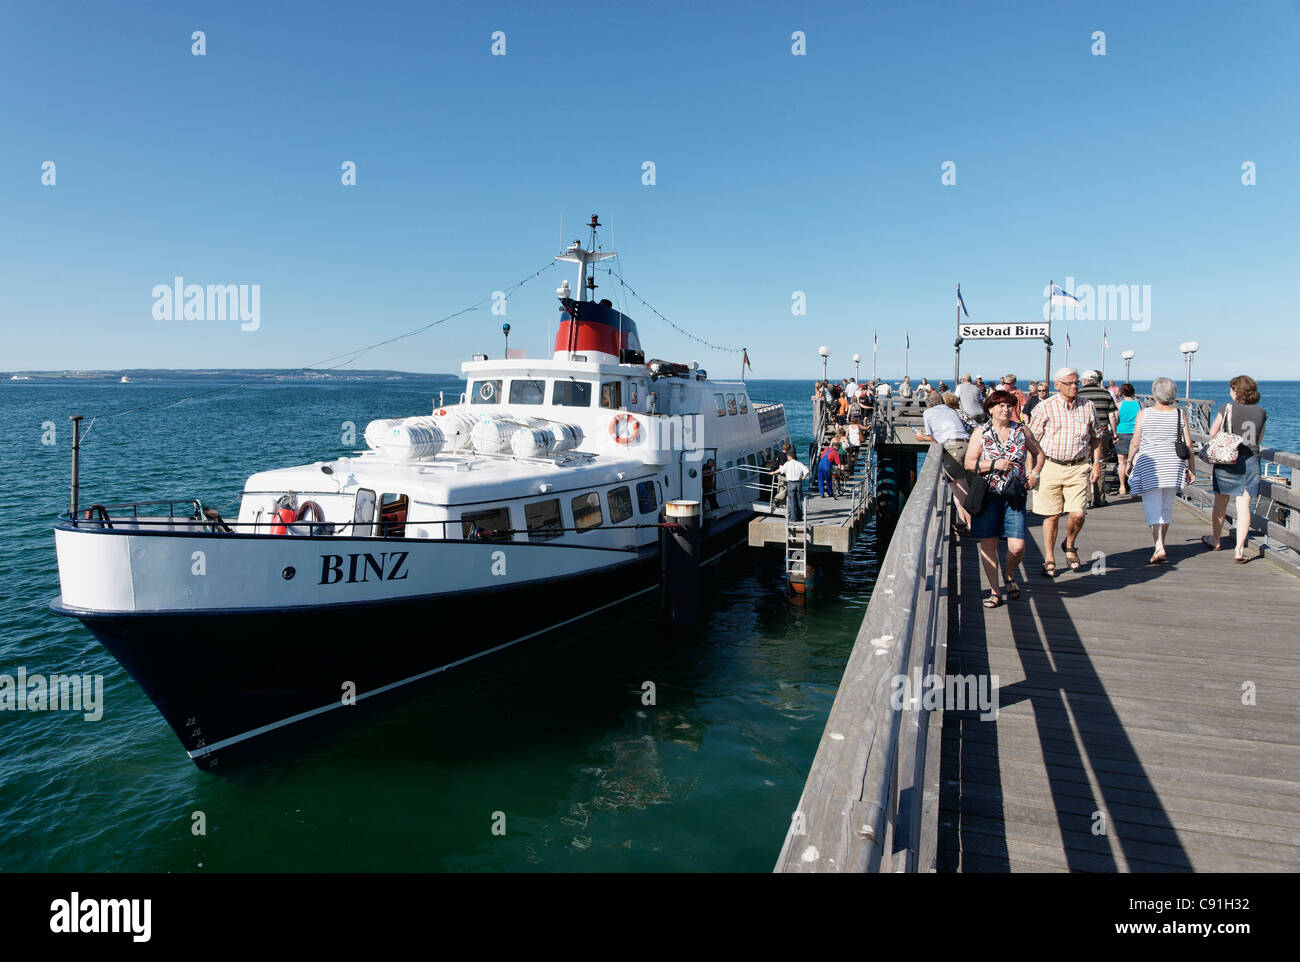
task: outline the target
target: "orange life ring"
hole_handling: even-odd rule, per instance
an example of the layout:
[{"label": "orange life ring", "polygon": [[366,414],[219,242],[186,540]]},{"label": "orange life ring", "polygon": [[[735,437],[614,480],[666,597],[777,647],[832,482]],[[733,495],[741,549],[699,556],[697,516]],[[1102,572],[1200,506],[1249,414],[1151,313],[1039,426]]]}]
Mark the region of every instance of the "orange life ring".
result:
[{"label": "orange life ring", "polygon": [[[611,437],[616,443],[624,445],[632,444],[639,440],[640,425],[637,419],[628,414],[617,414],[611,419],[608,430]],[[620,433],[620,425],[630,425],[625,433]]]},{"label": "orange life ring", "polygon": [[447,412],[445,408],[440,409],[436,412],[436,416],[442,417],[446,417]]}]

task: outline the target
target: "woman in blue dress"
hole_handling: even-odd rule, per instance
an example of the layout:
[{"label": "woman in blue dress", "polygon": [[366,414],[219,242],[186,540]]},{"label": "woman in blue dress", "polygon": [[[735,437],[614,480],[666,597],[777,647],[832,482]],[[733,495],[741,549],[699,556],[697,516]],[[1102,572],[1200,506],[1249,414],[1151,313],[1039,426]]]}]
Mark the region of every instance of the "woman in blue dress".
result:
[{"label": "woman in blue dress", "polygon": [[1225,430],[1242,438],[1236,463],[1228,465],[1216,464],[1213,469],[1213,489],[1215,496],[1212,514],[1212,535],[1203,537],[1201,541],[1213,550],[1220,550],[1220,539],[1229,500],[1236,498],[1236,562],[1246,564],[1245,549],[1250,527],[1251,501],[1258,495],[1260,482],[1260,446],[1267,414],[1259,404],[1260,397],[1257,382],[1244,374],[1230,381],[1229,392],[1232,403],[1221,409],[1211,427],[1210,434],[1212,438]]},{"label": "woman in blue dress", "polygon": [[1118,472],[1120,487],[1119,494],[1122,496],[1130,494],[1126,487],[1127,477],[1127,465],[1130,455],[1130,448],[1138,414],[1142,406],[1137,400],[1134,386],[1130,383],[1124,383],[1119,390],[1120,396],[1115,446],[1118,462]]},{"label": "woman in blue dress", "polygon": [[1151,527],[1154,543],[1154,551],[1149,564],[1160,564],[1166,561],[1165,537],[1173,517],[1174,499],[1185,483],[1191,483],[1195,476],[1193,462],[1190,457],[1185,461],[1177,456],[1175,444],[1180,433],[1190,453],[1192,449],[1189,425],[1176,406],[1177,386],[1170,378],[1156,378],[1151,387],[1155,405],[1138,412],[1130,450],[1135,453],[1128,467],[1130,492],[1142,495],[1147,525]]}]

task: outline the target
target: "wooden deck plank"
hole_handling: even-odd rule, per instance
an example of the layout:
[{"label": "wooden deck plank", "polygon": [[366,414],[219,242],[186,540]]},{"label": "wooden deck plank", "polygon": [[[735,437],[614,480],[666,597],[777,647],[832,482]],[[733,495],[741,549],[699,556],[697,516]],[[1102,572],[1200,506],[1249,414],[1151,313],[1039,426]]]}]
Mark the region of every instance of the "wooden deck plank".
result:
[{"label": "wooden deck plank", "polygon": [[[1119,793],[1124,803],[1139,805],[1164,805],[1188,812],[1204,801],[1227,805],[1224,798],[1231,798],[1236,805],[1255,813],[1250,816],[1264,825],[1276,819],[1295,822],[1300,809],[1290,783],[1281,780],[1213,772],[1188,773],[1185,769],[1151,765],[1140,775],[1107,772],[1105,785]],[[1029,756],[1026,761],[998,760],[996,753],[981,757],[968,752],[964,757],[946,751],[942,758],[954,766],[961,765],[959,784],[982,784],[1005,788],[1004,772],[1015,776],[1017,789],[1027,793],[1034,778],[1051,776],[1050,789],[1062,796],[1077,794],[1082,788],[1095,795],[1092,779],[1076,765],[1050,766]],[[1159,792],[1153,782],[1162,783]]]},{"label": "wooden deck plank", "polygon": [[[1235,566],[1230,550],[1209,553],[1197,541],[1207,527],[1182,504],[1168,538],[1170,564],[1147,566],[1151,548],[1140,502],[1132,499],[1092,510],[1078,541],[1086,568],[1050,580],[1039,577],[1042,529],[1032,516],[1022,599],[991,611],[980,606],[987,593],[974,542],[954,545],[948,672],[999,675],[998,719],[980,722],[977,712],[945,712],[940,764],[938,865],[941,871],[1294,871],[1300,864],[1300,652],[1295,643],[1300,616],[1300,581],[1277,566],[1259,561]],[[1208,612],[1233,611],[1231,627],[1214,629]],[[1107,835],[1091,833],[1094,811],[1107,812]],[[1242,705],[1242,682],[1253,681],[1256,705]],[[1094,550],[1104,554],[1105,573],[1088,571]]]},{"label": "wooden deck plank", "polygon": [[[1016,808],[1050,813],[1054,819],[1059,816],[1082,817],[1091,821],[1093,811],[1103,810],[1110,819],[1127,824],[1147,824],[1152,812],[1159,812],[1159,808],[1125,803],[1109,804],[1099,800],[1092,794],[1079,792],[1056,796],[1054,805],[1047,805],[1036,795],[1021,793],[1004,785],[984,784],[968,781],[963,784],[960,797],[953,791],[947,796],[940,794],[941,811],[967,811],[973,814],[993,817]],[[1182,831],[1247,839],[1284,846],[1296,862],[1300,864],[1300,826],[1291,812],[1279,817],[1271,823],[1262,823],[1255,820],[1260,813],[1267,813],[1268,809],[1252,809],[1241,806],[1213,807],[1208,801],[1201,812],[1166,806],[1170,812],[1178,812],[1178,821]]]}]

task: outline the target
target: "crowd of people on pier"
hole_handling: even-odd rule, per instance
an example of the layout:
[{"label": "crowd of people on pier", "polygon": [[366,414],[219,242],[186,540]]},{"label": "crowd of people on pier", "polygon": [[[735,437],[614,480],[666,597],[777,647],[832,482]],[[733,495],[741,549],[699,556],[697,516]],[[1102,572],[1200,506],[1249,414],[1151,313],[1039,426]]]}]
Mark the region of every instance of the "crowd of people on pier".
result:
[{"label": "crowd of people on pier", "polygon": [[[995,380],[963,374],[954,388],[906,377],[894,388],[888,381],[818,381],[812,397],[822,400],[836,428],[832,442],[823,449],[816,464],[815,491],[821,496],[834,496],[836,474],[849,469],[878,400],[894,396],[924,407],[923,422],[916,439],[939,445],[943,473],[953,499],[958,533],[978,540],[982,568],[991,590],[983,605],[992,609],[1021,596],[1019,571],[1026,547],[1029,491],[1034,513],[1042,517],[1042,577],[1057,577],[1057,537],[1064,516],[1063,564],[1076,571],[1084,565],[1078,544],[1088,506],[1105,503],[1104,464],[1114,455],[1121,496],[1140,496],[1154,548],[1148,564],[1167,562],[1166,542],[1176,496],[1195,479],[1195,454],[1190,425],[1177,403],[1176,382],[1163,376],[1152,381],[1150,406],[1143,407],[1132,384],[1103,383],[1100,371],[1056,370],[1051,383],[1030,381],[1022,392],[1013,373]],[[1208,550],[1220,551],[1229,500],[1236,500],[1235,559],[1245,564],[1252,503],[1260,488],[1260,447],[1267,417],[1254,379],[1241,374],[1230,381],[1229,400],[1215,416],[1209,432],[1208,457],[1213,464],[1211,533],[1201,539]],[[799,482],[810,474],[790,448],[782,465],[773,467],[788,490],[790,519],[803,520]],[[999,559],[999,541],[1006,541],[1005,558]]]}]

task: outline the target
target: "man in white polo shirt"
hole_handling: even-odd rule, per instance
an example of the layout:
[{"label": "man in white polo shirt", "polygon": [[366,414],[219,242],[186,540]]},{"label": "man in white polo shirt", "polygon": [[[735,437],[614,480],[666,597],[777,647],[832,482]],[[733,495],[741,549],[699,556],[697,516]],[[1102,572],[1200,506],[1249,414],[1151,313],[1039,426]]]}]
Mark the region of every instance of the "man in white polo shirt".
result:
[{"label": "man in white polo shirt", "polygon": [[787,460],[773,474],[782,473],[786,479],[787,485],[787,515],[788,521],[803,521],[803,516],[802,482],[809,474],[808,468],[801,463],[797,458],[793,447],[788,447],[785,453]]},{"label": "man in white polo shirt", "polygon": [[970,517],[963,504],[968,491],[967,480],[964,464],[969,437],[969,432],[956,410],[943,403],[941,395],[932,391],[926,398],[927,408],[923,416],[924,430],[915,432],[917,440],[940,443],[943,471],[951,488],[960,525],[969,527]]}]

